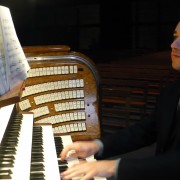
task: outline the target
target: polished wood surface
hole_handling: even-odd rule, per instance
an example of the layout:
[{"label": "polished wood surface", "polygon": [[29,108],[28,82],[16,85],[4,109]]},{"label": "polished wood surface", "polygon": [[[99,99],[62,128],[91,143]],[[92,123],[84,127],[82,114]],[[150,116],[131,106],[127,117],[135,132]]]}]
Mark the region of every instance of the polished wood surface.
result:
[{"label": "polished wood surface", "polygon": [[43,45],[45,46],[25,46],[24,45],[23,50],[26,55],[26,56],[34,54],[42,54],[58,52],[68,52],[70,51],[70,47],[66,45],[45,45],[47,46]]},{"label": "polished wood surface", "polygon": [[24,88],[24,81],[21,82],[16,86],[12,89],[6,93],[4,95],[0,96],[0,107],[2,107],[12,104],[18,103],[20,101],[23,88]]}]

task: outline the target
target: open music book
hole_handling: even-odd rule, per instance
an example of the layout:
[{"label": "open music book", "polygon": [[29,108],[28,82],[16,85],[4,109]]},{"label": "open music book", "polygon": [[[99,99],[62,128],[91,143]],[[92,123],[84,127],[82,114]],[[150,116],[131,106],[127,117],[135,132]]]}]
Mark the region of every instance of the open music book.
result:
[{"label": "open music book", "polygon": [[13,22],[9,8],[2,6],[0,6],[0,95],[2,95],[13,88],[14,87],[20,82],[21,82],[26,79],[27,75],[27,71],[29,70],[29,65],[27,60],[20,43],[17,36]]}]

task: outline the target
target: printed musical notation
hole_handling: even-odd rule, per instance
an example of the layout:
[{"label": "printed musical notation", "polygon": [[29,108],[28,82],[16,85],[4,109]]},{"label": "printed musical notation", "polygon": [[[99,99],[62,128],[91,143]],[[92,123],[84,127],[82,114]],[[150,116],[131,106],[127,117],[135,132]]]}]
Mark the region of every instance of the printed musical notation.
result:
[{"label": "printed musical notation", "polygon": [[1,82],[0,91],[0,95],[4,94],[6,92],[11,89],[15,86],[21,81],[27,78],[27,72],[29,69],[29,65],[26,58],[20,43],[17,36],[13,22],[9,8],[2,6],[0,6],[0,84]]}]

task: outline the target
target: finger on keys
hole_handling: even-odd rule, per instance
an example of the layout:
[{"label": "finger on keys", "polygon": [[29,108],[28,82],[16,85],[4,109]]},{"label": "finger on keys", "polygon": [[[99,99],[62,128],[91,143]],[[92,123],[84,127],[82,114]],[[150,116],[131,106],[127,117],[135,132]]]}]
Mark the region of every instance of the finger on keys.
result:
[{"label": "finger on keys", "polygon": [[73,144],[66,146],[62,151],[60,154],[60,158],[63,160],[64,160],[69,157],[78,157],[74,154],[76,154],[74,148]]}]

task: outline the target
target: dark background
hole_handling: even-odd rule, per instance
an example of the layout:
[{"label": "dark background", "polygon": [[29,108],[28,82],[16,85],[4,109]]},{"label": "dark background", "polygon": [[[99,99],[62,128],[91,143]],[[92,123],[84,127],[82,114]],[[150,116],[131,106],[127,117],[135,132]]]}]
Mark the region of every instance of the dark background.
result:
[{"label": "dark background", "polygon": [[35,45],[69,45],[72,49],[72,50],[84,52],[104,52],[108,51],[117,52],[142,52],[162,51],[170,49],[170,44],[173,38],[172,34],[180,18],[180,1],[165,0],[128,0],[122,1],[106,0],[102,1],[98,0],[1,0],[0,4],[9,7],[12,15],[17,34],[22,46]]}]

